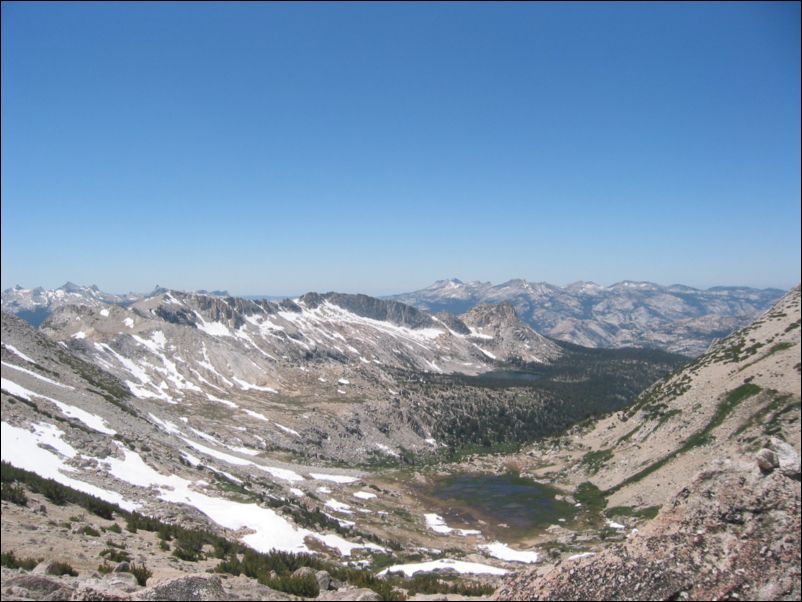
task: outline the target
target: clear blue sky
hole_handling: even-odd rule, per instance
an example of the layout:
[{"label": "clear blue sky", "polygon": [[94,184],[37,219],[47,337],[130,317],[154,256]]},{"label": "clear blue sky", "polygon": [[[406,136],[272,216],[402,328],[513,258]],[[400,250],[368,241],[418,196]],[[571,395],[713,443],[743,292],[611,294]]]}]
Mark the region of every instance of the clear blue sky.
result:
[{"label": "clear blue sky", "polygon": [[500,281],[515,277],[562,284],[581,279],[607,284],[627,278],[705,287],[720,284],[789,287],[800,281],[800,7],[799,3],[623,4],[484,4],[24,3],[2,2],[2,286],[56,286],[68,279],[112,291],[149,290],[155,283],[180,289],[225,288],[236,294],[275,294],[333,290],[379,294],[412,290],[446,277]]}]

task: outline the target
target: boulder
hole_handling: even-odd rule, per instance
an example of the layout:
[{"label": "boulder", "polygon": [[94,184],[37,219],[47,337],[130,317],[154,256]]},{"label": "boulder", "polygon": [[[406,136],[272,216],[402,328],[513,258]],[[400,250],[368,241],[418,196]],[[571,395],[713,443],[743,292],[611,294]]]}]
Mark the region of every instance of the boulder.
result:
[{"label": "boulder", "polygon": [[320,593],[316,600],[325,601],[341,601],[372,602],[381,600],[381,597],[375,591],[365,588],[354,588],[348,587],[336,591],[331,590]]},{"label": "boulder", "polygon": [[319,586],[320,591],[324,591],[329,590],[332,579],[330,575],[327,571],[323,570],[319,570],[314,574]]},{"label": "boulder", "polygon": [[766,448],[762,448],[757,452],[755,457],[758,466],[763,473],[771,473],[779,464],[777,456],[773,450]]},{"label": "boulder", "polygon": [[305,566],[300,568],[293,572],[292,577],[300,577],[309,576],[314,577],[317,579],[316,575],[317,571],[311,567]]},{"label": "boulder", "polygon": [[17,598],[44,599],[48,596],[55,593],[62,594],[62,597],[69,597],[71,593],[57,578],[50,578],[38,575],[28,574],[23,574],[6,580],[3,584],[3,598]]},{"label": "boulder", "polygon": [[213,575],[190,575],[192,576],[180,577],[166,580],[140,591],[134,599],[141,600],[175,600],[192,601],[225,600],[229,599],[221,584],[220,577]]},{"label": "boulder", "polygon": [[776,437],[771,437],[771,446],[775,452],[780,471],[783,475],[799,481],[802,474],[800,467],[800,456],[792,445]]}]

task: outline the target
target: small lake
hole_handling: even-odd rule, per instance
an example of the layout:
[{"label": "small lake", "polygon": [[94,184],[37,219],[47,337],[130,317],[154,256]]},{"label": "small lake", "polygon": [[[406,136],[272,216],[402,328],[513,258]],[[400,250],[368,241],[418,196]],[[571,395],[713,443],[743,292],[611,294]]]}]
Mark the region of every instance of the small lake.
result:
[{"label": "small lake", "polygon": [[[474,528],[491,531],[497,534],[522,535],[546,528],[564,518],[569,523],[576,515],[577,509],[573,504],[556,500],[559,490],[512,473],[497,475],[474,473],[462,473],[438,479],[424,492],[441,508],[431,510],[442,514],[450,526],[469,524]],[[479,519],[485,521],[491,529],[476,525]],[[509,528],[498,530],[499,523],[507,524]]]}]

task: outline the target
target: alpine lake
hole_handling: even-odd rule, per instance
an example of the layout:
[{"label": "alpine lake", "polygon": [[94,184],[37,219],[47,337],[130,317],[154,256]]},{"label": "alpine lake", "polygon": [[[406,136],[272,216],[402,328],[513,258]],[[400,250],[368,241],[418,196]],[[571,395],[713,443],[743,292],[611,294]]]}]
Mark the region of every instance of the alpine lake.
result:
[{"label": "alpine lake", "polygon": [[556,498],[561,492],[557,489],[513,473],[493,474],[464,472],[430,479],[428,484],[419,490],[419,494],[431,504],[431,511],[441,515],[450,527],[457,528],[478,529],[487,534],[510,540],[527,539],[542,532],[551,525],[572,523],[581,509],[573,504]]}]

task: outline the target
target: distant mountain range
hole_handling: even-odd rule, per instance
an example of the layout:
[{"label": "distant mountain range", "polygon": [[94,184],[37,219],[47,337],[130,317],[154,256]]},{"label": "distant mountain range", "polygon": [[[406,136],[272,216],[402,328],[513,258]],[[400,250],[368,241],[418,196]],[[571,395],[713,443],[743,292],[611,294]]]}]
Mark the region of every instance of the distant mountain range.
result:
[{"label": "distant mountain range", "polygon": [[515,279],[499,284],[487,282],[463,282],[457,279],[438,281],[425,289],[387,297],[429,311],[461,314],[477,304],[510,303],[514,307],[519,318],[541,334],[588,347],[652,347],[692,356],[702,354],[714,340],[724,337],[747,324],[777,301],[786,292],[778,289],[759,289],[744,287],[715,287],[703,290],[681,285],[663,286],[649,282],[623,281],[606,287],[590,282],[577,282],[564,287]]},{"label": "distant mountain range", "polygon": [[[702,354],[711,343],[746,325],[780,298],[785,292],[779,289],[758,289],[746,287],[718,287],[702,290],[682,285],[663,286],[649,282],[623,281],[610,286],[603,286],[590,282],[577,282],[564,287],[518,279],[499,284],[487,282],[463,282],[457,279],[438,280],[427,288],[384,298],[431,312],[461,315],[478,305],[509,303],[520,319],[538,333],[563,341],[594,348],[644,347],[655,348],[691,356]],[[113,294],[101,291],[97,286],[81,286],[69,282],[56,289],[13,287],[2,292],[2,309],[16,314],[35,326],[39,325],[57,308],[69,305],[84,305],[97,308],[113,305],[126,307],[137,301],[166,293],[168,289],[158,286],[148,293]],[[227,290],[208,291],[202,290],[196,293],[219,298],[229,297]],[[279,298],[251,296],[250,300]]]},{"label": "distant mountain range", "polygon": [[[7,289],[2,292],[2,310],[14,313],[37,327],[57,308],[72,305],[83,305],[97,308],[109,305],[127,306],[141,299],[167,292],[169,290],[158,285],[149,293],[139,293],[115,294],[102,291],[95,285],[86,286],[78,285],[69,281],[60,287],[53,289],[47,289],[42,287],[30,288],[24,288],[18,285]],[[213,296],[228,296],[228,292],[217,290],[213,291],[199,290],[198,293]]]}]

